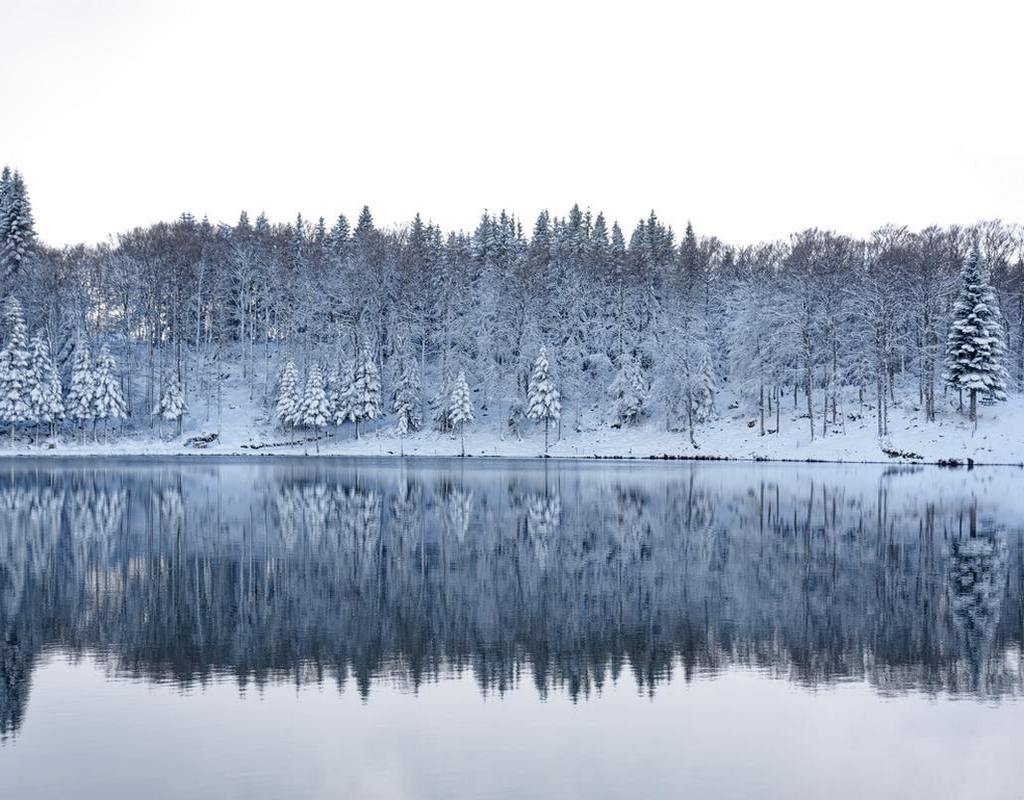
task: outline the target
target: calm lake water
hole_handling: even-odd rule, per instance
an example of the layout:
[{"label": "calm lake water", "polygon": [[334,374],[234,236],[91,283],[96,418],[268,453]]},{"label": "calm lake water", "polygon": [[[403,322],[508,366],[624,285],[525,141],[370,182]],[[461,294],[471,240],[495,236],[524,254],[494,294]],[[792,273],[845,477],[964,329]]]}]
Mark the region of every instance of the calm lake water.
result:
[{"label": "calm lake water", "polygon": [[0,796],[7,798],[604,798],[1024,797],[1024,703],[1024,475],[1019,471],[868,466],[447,460],[245,459],[0,460]]}]

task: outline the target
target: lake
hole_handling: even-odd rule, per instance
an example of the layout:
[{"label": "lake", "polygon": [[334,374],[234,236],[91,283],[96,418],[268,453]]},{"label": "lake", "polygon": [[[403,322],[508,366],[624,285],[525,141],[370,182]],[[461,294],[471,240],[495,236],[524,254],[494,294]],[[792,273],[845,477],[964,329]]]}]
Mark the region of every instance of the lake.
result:
[{"label": "lake", "polygon": [[1024,474],[1018,469],[949,470],[907,466],[440,459],[264,458],[0,460],[0,796],[7,798],[549,798],[952,797],[1021,798],[1024,794],[1019,738],[1024,730]]}]

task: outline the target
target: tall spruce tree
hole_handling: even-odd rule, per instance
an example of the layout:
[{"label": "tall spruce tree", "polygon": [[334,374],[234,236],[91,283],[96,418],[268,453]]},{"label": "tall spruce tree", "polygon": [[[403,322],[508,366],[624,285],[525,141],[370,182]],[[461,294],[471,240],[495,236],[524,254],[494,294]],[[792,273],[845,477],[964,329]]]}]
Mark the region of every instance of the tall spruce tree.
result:
[{"label": "tall spruce tree", "polygon": [[5,169],[8,177],[0,182],[4,186],[0,200],[0,280],[8,281],[20,272],[35,251],[36,237],[32,212],[24,180],[18,171],[10,173]]},{"label": "tall spruce tree", "polygon": [[12,294],[4,305],[4,321],[8,331],[6,344],[0,354],[0,420],[10,426],[11,442],[13,446],[16,429],[19,425],[33,422],[32,407],[30,396],[31,384],[31,356],[27,339],[27,330],[20,302]]},{"label": "tall spruce tree", "polygon": [[975,243],[965,261],[960,274],[960,284],[947,341],[944,378],[951,385],[961,391],[965,389],[969,392],[969,419],[976,425],[978,392],[997,400],[1005,399],[1008,375],[1004,362],[1006,351],[1005,334],[995,293],[989,281],[980,247]]}]

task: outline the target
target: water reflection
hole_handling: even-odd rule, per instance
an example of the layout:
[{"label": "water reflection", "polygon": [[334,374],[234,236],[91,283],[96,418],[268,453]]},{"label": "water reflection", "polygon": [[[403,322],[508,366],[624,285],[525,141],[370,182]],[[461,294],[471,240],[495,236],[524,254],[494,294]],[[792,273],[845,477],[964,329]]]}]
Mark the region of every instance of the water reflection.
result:
[{"label": "water reflection", "polygon": [[707,465],[624,465],[442,462],[236,461],[7,463],[0,474],[0,735],[17,731],[25,715],[33,667],[47,651],[98,655],[114,674],[187,685],[233,674],[241,687],[273,681],[350,683],[366,698],[379,680],[415,687],[455,672],[470,672],[485,692],[508,692],[527,674],[542,694],[560,690],[582,699],[628,672],[643,692],[654,693],[659,683],[743,665],[811,687],[846,679],[865,680],[882,692],[943,692],[993,699],[1021,694],[1024,554],[1018,521],[986,502],[963,478],[933,471]]}]

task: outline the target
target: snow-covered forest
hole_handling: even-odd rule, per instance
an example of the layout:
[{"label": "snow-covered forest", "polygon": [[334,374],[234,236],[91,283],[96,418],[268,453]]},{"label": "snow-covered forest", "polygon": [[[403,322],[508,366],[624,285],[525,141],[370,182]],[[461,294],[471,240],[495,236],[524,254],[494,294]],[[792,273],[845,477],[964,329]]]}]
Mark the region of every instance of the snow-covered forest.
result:
[{"label": "snow-covered forest", "polygon": [[726,243],[681,221],[678,230],[655,214],[621,223],[575,205],[561,216],[544,211],[531,223],[505,211],[485,211],[473,231],[446,231],[418,215],[405,227],[379,227],[366,206],[355,217],[277,222],[244,213],[232,225],[189,216],[121,233],[100,246],[47,247],[37,235],[25,179],[5,168],[0,213],[3,320],[0,360],[0,420],[6,444],[19,448],[124,439],[170,439],[242,426],[252,441],[339,442],[370,433],[397,439],[436,431],[464,442],[480,431],[510,442],[532,437],[542,446],[582,432],[638,427],[713,452],[709,424],[731,418],[751,436],[768,437],[798,428],[804,441],[842,437],[856,424],[884,444],[896,409],[918,429],[961,414],[965,429],[994,404],[1020,391],[1024,378],[1024,252],[1021,226],[996,221],[917,231],[889,225],[863,239],[811,228],[784,240],[752,244]]}]

